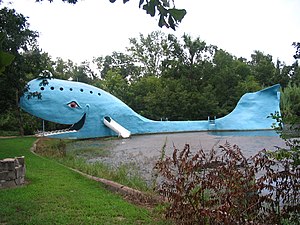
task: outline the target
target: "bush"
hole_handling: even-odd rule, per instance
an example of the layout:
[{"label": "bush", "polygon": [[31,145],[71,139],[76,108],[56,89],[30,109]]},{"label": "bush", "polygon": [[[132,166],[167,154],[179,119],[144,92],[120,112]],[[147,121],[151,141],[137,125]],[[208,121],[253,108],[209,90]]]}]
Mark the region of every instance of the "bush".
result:
[{"label": "bush", "polygon": [[155,168],[159,174],[160,182],[156,189],[169,201],[166,207],[166,217],[174,220],[183,224],[248,224],[252,223],[257,224],[279,224],[285,220],[290,222],[297,221],[300,211],[300,168],[292,165],[290,160],[274,160],[267,151],[263,150],[253,157],[246,159],[242,153],[238,146],[227,143],[223,146],[219,146],[219,152],[213,149],[207,153],[200,149],[195,155],[191,153],[189,144],[185,146],[182,152],[175,148],[172,157],[167,157],[157,162]]},{"label": "bush", "polygon": [[[0,130],[5,131],[13,132],[14,134],[19,133],[20,124],[17,118],[17,112],[13,110],[8,110],[0,115]],[[37,118],[26,113],[22,112],[23,122],[24,134],[27,135],[31,135],[35,133],[41,125],[41,120]]]}]

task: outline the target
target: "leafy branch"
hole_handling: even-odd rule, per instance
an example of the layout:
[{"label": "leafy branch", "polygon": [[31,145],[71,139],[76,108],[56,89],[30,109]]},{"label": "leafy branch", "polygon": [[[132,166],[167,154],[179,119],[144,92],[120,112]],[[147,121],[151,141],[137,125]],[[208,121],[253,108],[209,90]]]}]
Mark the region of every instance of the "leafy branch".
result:
[{"label": "leafy branch", "polygon": [[[159,21],[158,23],[159,27],[163,27],[164,26],[168,28],[172,28],[174,31],[186,14],[186,10],[184,9],[176,9],[174,0],[140,0],[139,3],[139,8],[141,8],[146,11],[146,13],[152,16],[153,17],[158,13],[159,17]],[[77,0],[62,0],[63,2],[67,2],[71,4],[75,4],[79,1]],[[114,3],[117,1],[115,0],[108,0],[112,3]],[[123,0],[124,4],[131,0]],[[40,2],[44,0],[36,0],[36,2]],[[48,0],[49,2],[53,2],[53,0]]]},{"label": "leafy branch", "polygon": [[296,49],[296,52],[294,56],[295,59],[300,59],[300,42],[293,42],[292,46],[293,45]]},{"label": "leafy branch", "polygon": [[287,147],[288,148],[282,148],[278,147],[276,151],[272,152],[268,152],[269,155],[277,160],[289,160],[292,165],[298,167],[296,166],[300,166],[300,145],[299,134],[300,132],[299,123],[295,122],[293,122],[290,124],[285,124],[283,123],[283,119],[279,112],[274,112],[276,113],[271,113],[271,117],[277,121],[277,127],[275,124],[274,127],[277,131],[282,139],[284,140]]},{"label": "leafy branch", "polygon": [[[174,0],[172,0],[172,4],[170,4],[170,0],[146,0],[146,4],[144,0],[140,0],[139,5],[139,7],[141,7],[149,14],[153,17],[156,15],[156,11],[158,11],[159,17],[159,24],[158,22],[159,27],[163,27],[164,26],[168,28],[172,28],[174,31],[178,25],[182,20],[186,14],[186,10],[184,9],[176,9],[175,7]],[[128,1],[129,0],[122,0],[125,2],[124,3]]]},{"label": "leafy branch", "polygon": [[[39,85],[40,86],[46,86],[50,83],[47,81],[53,78],[53,76],[51,72],[47,70],[43,70],[39,75],[38,80],[42,80],[41,81]],[[22,95],[26,95],[26,97],[28,100],[34,98],[42,99],[42,95],[41,92],[35,91],[36,92],[31,92],[30,90],[30,86],[27,84],[24,89]]]},{"label": "leafy branch", "polygon": [[0,75],[3,71],[4,73],[5,67],[6,67],[11,64],[15,57],[11,54],[7,52],[3,51],[2,50],[2,44],[6,37],[6,35],[2,32],[0,32]]}]

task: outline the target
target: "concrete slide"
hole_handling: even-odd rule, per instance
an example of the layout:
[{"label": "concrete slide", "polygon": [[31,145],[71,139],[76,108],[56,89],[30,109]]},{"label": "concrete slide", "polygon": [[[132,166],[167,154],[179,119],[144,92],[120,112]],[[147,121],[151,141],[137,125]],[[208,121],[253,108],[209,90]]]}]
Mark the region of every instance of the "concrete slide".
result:
[{"label": "concrete slide", "polygon": [[103,119],[104,124],[109,128],[111,129],[119,135],[117,136],[121,136],[123,138],[129,138],[131,134],[132,133],[125,128],[119,124],[110,117],[109,116],[105,116]]}]

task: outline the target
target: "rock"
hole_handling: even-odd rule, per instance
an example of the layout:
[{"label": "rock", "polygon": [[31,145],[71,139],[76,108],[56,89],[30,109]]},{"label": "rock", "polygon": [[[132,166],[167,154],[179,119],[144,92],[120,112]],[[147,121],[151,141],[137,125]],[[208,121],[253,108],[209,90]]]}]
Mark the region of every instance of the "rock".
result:
[{"label": "rock", "polygon": [[21,185],[25,183],[25,170],[26,172],[25,165],[25,160],[24,156],[20,157],[12,158],[8,158],[1,160],[0,161],[0,188],[9,188]]}]

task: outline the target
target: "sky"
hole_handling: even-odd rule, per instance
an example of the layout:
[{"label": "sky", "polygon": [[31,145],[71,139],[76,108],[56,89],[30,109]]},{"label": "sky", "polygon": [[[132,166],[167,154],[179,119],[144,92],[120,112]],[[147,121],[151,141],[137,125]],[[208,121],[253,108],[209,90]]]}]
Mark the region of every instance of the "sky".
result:
[{"label": "sky", "polygon": [[175,31],[165,28],[158,28],[158,18],[148,15],[138,7],[139,0],[131,0],[125,4],[118,0],[113,4],[106,0],[81,0],[75,5],[64,3],[60,0],[54,0],[53,4],[46,0],[38,4],[33,0],[10,0],[13,2],[8,6],[27,17],[31,29],[39,32],[40,36],[38,40],[39,45],[42,50],[49,53],[53,60],[59,57],[65,60],[70,59],[74,62],[79,63],[86,60],[92,61],[93,57],[110,55],[113,51],[124,52],[129,45],[129,38],[138,38],[140,33],[147,35],[153,31],[160,30],[166,34],[170,33],[175,34],[179,39],[185,33],[190,35],[194,38],[199,38],[209,44],[215,45],[235,56],[250,59],[252,53],[256,50],[272,55],[274,63],[277,59],[290,65],[295,61],[293,57],[296,49],[292,46],[292,42],[300,42],[300,0],[175,0],[176,7],[186,9],[188,13]]}]

